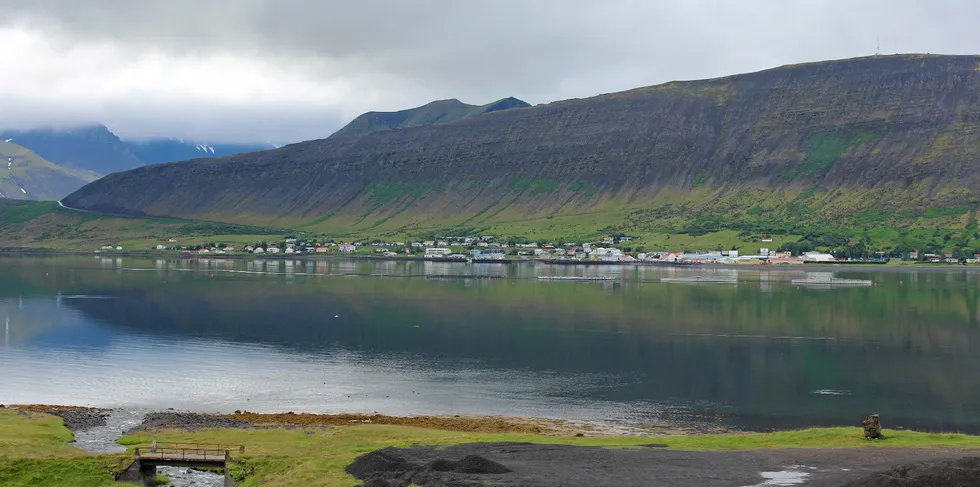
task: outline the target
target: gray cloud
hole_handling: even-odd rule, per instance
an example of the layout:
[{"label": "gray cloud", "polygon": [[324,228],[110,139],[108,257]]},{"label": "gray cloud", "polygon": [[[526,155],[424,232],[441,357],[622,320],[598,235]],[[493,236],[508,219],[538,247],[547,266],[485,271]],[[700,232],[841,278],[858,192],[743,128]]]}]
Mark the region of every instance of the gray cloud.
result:
[{"label": "gray cloud", "polygon": [[[24,47],[54,56],[90,45],[115,61],[91,68],[104,70],[104,81],[122,80],[120,93],[86,97],[87,82],[51,84],[57,95],[15,93],[21,101],[17,112],[0,112],[0,125],[50,118],[102,119],[115,130],[136,136],[193,134],[172,132],[188,127],[211,138],[257,138],[272,133],[290,140],[325,136],[358,113],[368,110],[394,110],[452,96],[476,104],[511,95],[536,103],[626,89],[678,79],[694,79],[751,71],[786,64],[874,54],[878,38],[883,52],[980,53],[980,32],[973,26],[980,15],[980,4],[970,1],[871,0],[867,1],[697,0],[649,1],[509,0],[478,2],[451,0],[317,2],[292,0],[180,0],[135,2],[128,0],[0,0],[0,30],[39,34],[49,48]],[[159,67],[161,75],[145,80],[124,70],[126,65]],[[15,86],[0,82],[0,104]],[[52,70],[40,61],[32,74],[38,77]],[[231,64],[223,77],[221,60]]]}]

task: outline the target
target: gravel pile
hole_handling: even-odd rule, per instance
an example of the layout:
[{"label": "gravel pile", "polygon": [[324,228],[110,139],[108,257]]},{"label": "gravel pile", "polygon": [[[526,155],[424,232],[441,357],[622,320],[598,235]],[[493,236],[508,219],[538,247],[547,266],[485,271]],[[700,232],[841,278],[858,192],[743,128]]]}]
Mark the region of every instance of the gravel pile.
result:
[{"label": "gravel pile", "polygon": [[173,428],[189,430],[197,430],[211,428],[245,428],[251,426],[251,423],[222,416],[186,412],[163,411],[147,413],[141,424],[127,432],[127,434],[140,431]]},{"label": "gravel pile", "polygon": [[394,448],[387,448],[362,455],[345,469],[348,473],[365,482],[362,487],[406,487],[410,485],[420,485],[424,487],[455,487],[482,486],[486,484],[478,477],[483,475],[507,473],[511,471],[506,466],[478,455],[467,455],[458,460],[446,458],[437,458],[425,464],[408,459],[402,451]]},{"label": "gravel pile", "polygon": [[955,460],[935,461],[904,465],[882,472],[875,473],[854,481],[846,483],[841,487],[969,487],[980,486],[980,457],[965,457]]}]

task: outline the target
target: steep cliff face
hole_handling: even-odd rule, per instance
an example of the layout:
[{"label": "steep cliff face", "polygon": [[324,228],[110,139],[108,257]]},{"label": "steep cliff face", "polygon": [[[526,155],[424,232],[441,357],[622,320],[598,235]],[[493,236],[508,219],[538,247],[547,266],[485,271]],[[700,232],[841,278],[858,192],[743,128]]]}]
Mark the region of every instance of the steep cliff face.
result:
[{"label": "steep cliff face", "polygon": [[149,166],[108,176],[73,193],[64,203],[81,208],[113,212],[269,224],[322,224],[337,228],[400,227],[467,224],[599,211],[658,210],[668,219],[673,212],[697,210],[696,214],[778,214],[827,220],[864,211],[922,212],[935,207],[975,206],[980,185],[980,57],[904,55],[804,64],[704,81],[675,82],[623,92],[520,109],[495,111],[444,123],[309,141],[275,150],[222,158]]}]

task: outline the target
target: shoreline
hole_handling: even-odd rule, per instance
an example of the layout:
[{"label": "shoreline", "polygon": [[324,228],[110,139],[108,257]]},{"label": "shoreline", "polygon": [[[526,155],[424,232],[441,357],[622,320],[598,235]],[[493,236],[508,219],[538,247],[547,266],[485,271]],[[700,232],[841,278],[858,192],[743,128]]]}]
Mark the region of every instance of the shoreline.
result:
[{"label": "shoreline", "polygon": [[800,271],[808,272],[829,271],[864,271],[887,272],[914,271],[941,272],[980,272],[980,265],[921,263],[886,264],[870,263],[817,263],[795,264],[679,264],[664,262],[643,262],[569,261],[533,259],[478,260],[471,262],[460,260],[409,256],[403,257],[391,257],[343,255],[291,254],[202,254],[110,251],[104,252],[25,248],[0,248],[0,256],[54,257],[59,256],[87,256],[113,258],[164,258],[188,260],[225,260],[230,259],[326,261],[336,260],[390,262],[426,262],[472,264],[519,265],[523,264],[568,267],[613,267],[700,270],[714,270],[718,269],[735,270]]},{"label": "shoreline", "polygon": [[645,427],[610,424],[602,421],[528,417],[482,415],[418,415],[400,416],[360,413],[260,413],[248,411],[237,411],[230,413],[214,413],[172,409],[120,407],[105,408],[67,405],[16,404],[1,406],[8,409],[51,414],[62,417],[71,431],[81,431],[105,425],[105,419],[114,411],[141,412],[145,414],[139,425],[125,433],[166,429],[177,429],[193,431],[215,427],[246,428],[295,427],[327,427],[371,425],[407,426],[425,429],[471,433],[500,434],[529,434],[560,437],[574,437],[578,436],[605,437],[682,436],[709,434],[743,434],[748,432],[722,427],[696,428],[673,425],[653,425]]}]

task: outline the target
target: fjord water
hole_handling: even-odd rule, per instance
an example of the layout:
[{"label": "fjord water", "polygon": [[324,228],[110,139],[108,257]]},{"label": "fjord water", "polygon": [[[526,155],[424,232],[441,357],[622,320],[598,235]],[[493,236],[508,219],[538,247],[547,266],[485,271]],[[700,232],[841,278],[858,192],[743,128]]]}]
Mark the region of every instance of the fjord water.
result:
[{"label": "fjord water", "polygon": [[[791,285],[790,280],[816,274],[791,269],[692,269],[443,263],[397,261],[96,258],[77,257],[0,257],[0,319],[5,320],[0,357],[0,402],[230,411],[376,412],[387,414],[488,414],[582,419],[629,425],[672,424],[763,429],[858,423],[863,415],[880,412],[887,427],[980,432],[980,288],[977,274],[959,267],[937,270],[831,268],[838,276],[874,280],[875,286],[827,288]],[[714,285],[662,284],[659,277],[697,274],[737,278],[739,283]],[[605,276],[616,280],[589,282],[538,281],[538,275]]]}]

